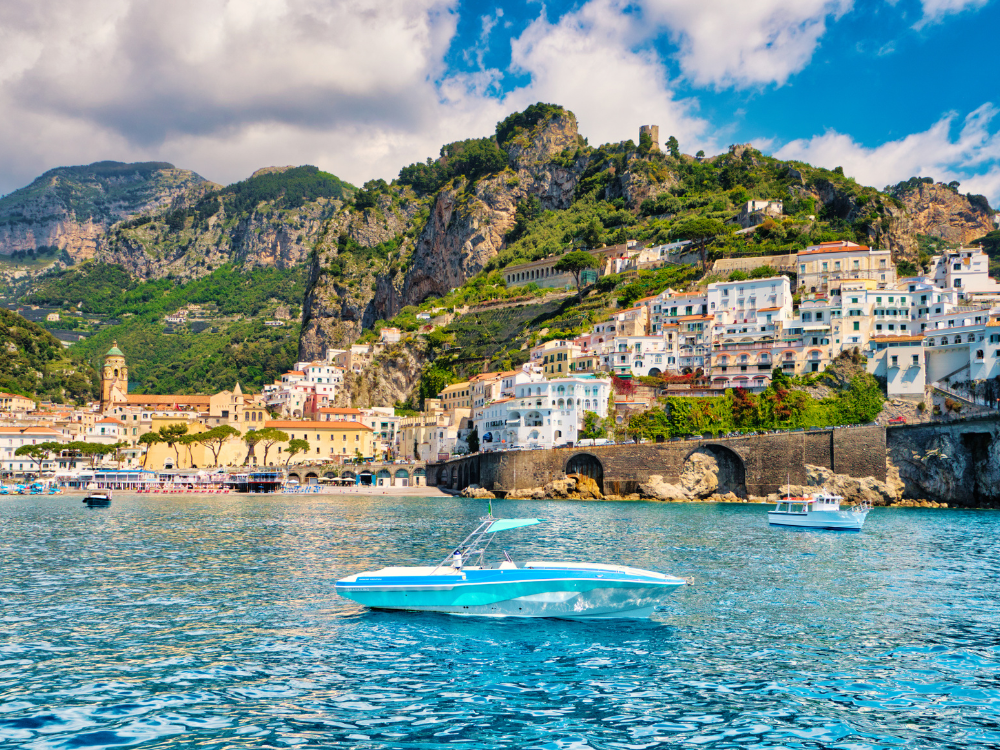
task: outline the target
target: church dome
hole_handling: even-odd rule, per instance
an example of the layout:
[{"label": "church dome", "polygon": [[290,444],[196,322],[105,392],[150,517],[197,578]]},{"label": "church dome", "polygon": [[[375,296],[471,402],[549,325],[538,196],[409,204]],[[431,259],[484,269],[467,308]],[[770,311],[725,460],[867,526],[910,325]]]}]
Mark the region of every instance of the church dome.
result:
[{"label": "church dome", "polygon": [[123,352],[118,348],[116,339],[115,341],[114,339],[112,348],[109,350],[105,356],[119,356],[124,357]]}]

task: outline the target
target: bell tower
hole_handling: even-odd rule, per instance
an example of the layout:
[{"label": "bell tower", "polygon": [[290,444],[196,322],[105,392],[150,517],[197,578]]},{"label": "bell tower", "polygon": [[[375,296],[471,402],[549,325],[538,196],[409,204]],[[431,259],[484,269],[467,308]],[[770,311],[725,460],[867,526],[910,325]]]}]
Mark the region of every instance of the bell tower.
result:
[{"label": "bell tower", "polygon": [[112,347],[105,355],[101,378],[101,411],[105,411],[115,403],[126,401],[128,389],[128,370],[123,352],[119,349],[115,340]]}]

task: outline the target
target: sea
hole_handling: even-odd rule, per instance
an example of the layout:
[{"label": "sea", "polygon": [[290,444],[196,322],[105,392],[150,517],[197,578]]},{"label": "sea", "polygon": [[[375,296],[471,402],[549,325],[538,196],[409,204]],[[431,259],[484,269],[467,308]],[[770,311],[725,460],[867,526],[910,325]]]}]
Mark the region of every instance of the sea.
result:
[{"label": "sea", "polygon": [[488,510],[485,500],[375,496],[161,496],[116,494],[112,507],[87,509],[77,496],[0,498],[0,748],[47,749],[139,747],[202,750],[245,748],[743,748],[1000,748],[1000,511],[876,508],[861,533],[797,531],[768,527],[765,505],[493,501],[494,515],[544,519],[498,540],[514,559],[553,559],[621,563],[691,578],[650,620],[590,622],[480,618],[370,611],[336,595],[333,582],[353,571],[442,560]]}]

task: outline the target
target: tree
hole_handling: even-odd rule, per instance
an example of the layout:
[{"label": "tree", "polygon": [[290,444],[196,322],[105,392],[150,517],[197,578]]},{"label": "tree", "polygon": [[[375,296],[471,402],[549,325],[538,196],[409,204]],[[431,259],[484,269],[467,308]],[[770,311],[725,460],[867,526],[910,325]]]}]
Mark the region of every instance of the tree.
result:
[{"label": "tree", "polygon": [[639,142],[637,150],[639,154],[644,155],[648,154],[651,149],[653,142],[650,133],[646,131],[640,132]]},{"label": "tree", "polygon": [[257,431],[258,441],[264,446],[264,453],[262,461],[262,465],[267,465],[267,456],[271,447],[281,442],[286,442],[290,439],[288,433],[272,428],[266,428]]},{"label": "tree", "polygon": [[153,432],[151,431],[140,436],[138,440],[138,444],[147,446],[143,459],[143,468],[145,469],[147,463],[149,452],[153,445],[163,442],[158,432]]},{"label": "tree", "polygon": [[214,466],[219,466],[219,456],[224,445],[231,439],[240,435],[238,430],[229,425],[220,425],[202,433],[198,436],[202,444],[207,446],[213,455],[213,462]]},{"label": "tree", "polygon": [[480,447],[478,431],[476,427],[473,427],[468,434],[467,438],[467,442],[469,453],[477,453]]},{"label": "tree", "polygon": [[557,272],[570,272],[573,276],[577,287],[578,295],[578,301],[582,302],[582,290],[580,278],[582,271],[598,267],[599,263],[597,259],[589,253],[584,251],[573,251],[562,256],[557,262],[554,267]]},{"label": "tree", "polygon": [[670,234],[676,238],[690,240],[701,249],[703,267],[707,265],[707,243],[713,238],[726,232],[724,223],[716,219],[698,218],[681,223],[674,228]]},{"label": "tree", "polygon": [[286,468],[287,468],[292,458],[299,453],[307,453],[310,448],[308,441],[298,438],[296,438],[289,441],[287,449],[287,458],[285,464]]},{"label": "tree", "polygon": [[604,226],[598,218],[594,215],[589,222],[581,237],[584,244],[588,247],[595,248],[602,244],[601,240],[604,230]]},{"label": "tree", "polygon": [[263,431],[258,431],[250,430],[243,437],[243,441],[248,447],[248,451],[245,459],[243,463],[246,465],[250,465],[251,456],[254,456],[254,451],[255,447],[260,440],[260,433]]},{"label": "tree", "polygon": [[158,431],[161,442],[165,443],[175,451],[175,467],[179,467],[180,463],[178,445],[182,436],[187,435],[188,429],[187,424],[178,423],[174,424],[161,426]]},{"label": "tree", "polygon": [[189,466],[193,467],[194,465],[192,453],[192,446],[201,442],[201,433],[196,434],[192,433],[181,436],[178,442],[182,445],[186,447],[187,451]]},{"label": "tree", "polygon": [[697,159],[702,159],[706,156],[704,150],[699,150],[696,154]]},{"label": "tree", "polygon": [[15,456],[26,457],[38,465],[38,473],[41,473],[44,461],[48,459],[53,452],[60,450],[62,446],[55,442],[48,441],[32,445],[23,445],[17,449],[14,454]]},{"label": "tree", "polygon": [[596,412],[588,411],[584,413],[583,427],[579,432],[580,439],[590,439],[592,440],[603,439],[607,437],[607,426],[604,420]]},{"label": "tree", "polygon": [[680,159],[681,155],[679,149],[679,143],[675,136],[671,135],[668,139],[666,145],[668,151],[674,159]]},{"label": "tree", "polygon": [[118,470],[121,468],[121,454],[124,449],[128,447],[128,443],[124,441],[119,441],[110,446],[114,454]]}]

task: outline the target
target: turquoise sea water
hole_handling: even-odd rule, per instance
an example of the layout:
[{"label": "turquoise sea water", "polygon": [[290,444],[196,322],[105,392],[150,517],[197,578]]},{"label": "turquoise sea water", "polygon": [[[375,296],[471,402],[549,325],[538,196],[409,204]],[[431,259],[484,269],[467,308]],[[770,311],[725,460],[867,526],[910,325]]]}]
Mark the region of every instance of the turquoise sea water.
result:
[{"label": "turquoise sea water", "polygon": [[547,524],[511,532],[504,544],[514,557],[620,562],[693,578],[652,621],[587,623],[370,612],[334,595],[333,582],[340,576],[390,563],[407,564],[441,559],[486,509],[482,501],[373,497],[163,497],[118,495],[110,509],[85,509],[78,498],[0,498],[0,748],[385,748],[495,747],[524,748],[961,748],[1000,747],[1000,512],[876,508],[861,534],[786,531],[767,527],[765,506],[495,502],[497,516],[543,516]]}]

